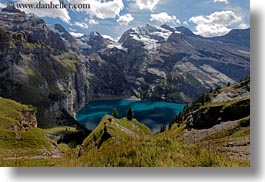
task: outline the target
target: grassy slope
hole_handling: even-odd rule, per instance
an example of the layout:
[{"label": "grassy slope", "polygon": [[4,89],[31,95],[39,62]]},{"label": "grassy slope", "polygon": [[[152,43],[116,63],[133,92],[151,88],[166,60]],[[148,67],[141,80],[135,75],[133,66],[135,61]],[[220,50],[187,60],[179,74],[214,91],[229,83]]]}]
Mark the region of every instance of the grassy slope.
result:
[{"label": "grassy slope", "polygon": [[[244,160],[236,155],[232,156],[227,154],[239,151],[239,155],[243,155],[241,149],[248,151],[249,143],[248,137],[250,136],[250,118],[246,117],[238,120],[225,122],[220,124],[220,130],[218,125],[208,129],[202,130],[194,130],[188,131],[184,125],[173,124],[172,128],[167,130],[154,136],[147,127],[135,120],[129,121],[125,118],[117,119],[107,115],[102,120],[92,133],[85,139],[84,143],[86,148],[84,154],[79,158],[77,158],[78,148],[74,150],[62,149],[67,152],[63,159],[52,159],[38,160],[34,163],[29,159],[17,161],[9,161],[8,166],[51,166],[74,167],[78,166],[83,167],[99,166],[126,167],[195,167],[199,166],[206,167],[250,167],[250,162],[248,159]],[[105,122],[107,127],[107,132],[112,136],[99,147],[90,144],[97,142],[101,139],[104,129]],[[226,101],[228,102],[211,103],[207,103],[199,108],[208,107],[224,106],[221,108],[226,108],[237,101]],[[56,128],[45,132],[56,134],[64,132],[65,128]],[[235,85],[222,89],[218,93],[234,89],[239,85]],[[227,143],[233,143],[234,147],[227,147]],[[110,118],[114,120],[114,123],[109,121]],[[239,100],[250,99],[247,97]]]},{"label": "grassy slope", "polygon": [[[136,167],[153,166],[168,167],[207,166],[247,166],[249,165],[247,161],[240,161],[232,159],[213,149],[209,150],[196,144],[186,144],[178,140],[177,136],[180,136],[184,130],[184,126],[179,127],[173,125],[172,129],[157,135],[153,135],[147,127],[135,120],[129,121],[125,118],[119,119],[115,119],[110,116],[105,116],[102,120],[99,125],[85,141],[89,143],[89,140],[93,140],[93,135],[99,138],[104,127],[104,123],[107,123],[108,130],[115,139],[107,141],[99,149],[95,147],[89,147],[82,157],[76,159],[76,154],[77,150],[73,150],[63,149],[67,152],[63,159],[45,158],[36,159],[0,160],[0,166],[55,166],[88,166],[132,166]],[[44,136],[44,131],[39,129],[32,128],[29,131],[22,134],[21,140],[15,139],[15,133],[12,131],[5,130],[5,132],[1,132],[2,143],[0,143],[1,149],[4,153],[1,153],[1,158],[3,158],[3,154],[8,154],[7,157],[23,155],[22,156],[42,155],[38,149],[43,145],[49,148],[49,141]],[[109,118],[113,118],[118,124],[130,130],[140,138],[135,138],[120,130],[116,125],[110,124],[108,120]],[[10,107],[19,109],[22,107],[27,107],[12,101],[1,99],[3,105],[3,101],[11,103]],[[56,128],[45,132],[55,134],[61,133],[66,128]],[[13,117],[15,122],[17,117]],[[12,111],[16,113],[16,109]]]},{"label": "grassy slope", "polygon": [[[9,99],[5,99],[0,97],[0,156],[0,166],[50,166],[52,163],[54,166],[56,159],[50,159],[48,158],[44,160],[42,158],[46,157],[51,155],[51,141],[45,136],[45,132],[38,128],[30,128],[27,132],[15,131],[10,129],[11,125],[19,122],[19,118],[21,117],[21,110],[31,110],[32,107],[18,103]],[[41,159],[29,159],[34,156],[39,156]],[[5,160],[9,158],[11,160]],[[25,159],[21,159],[24,157]]]},{"label": "grassy slope", "polygon": [[[179,129],[175,123],[171,129],[166,131],[167,135],[172,138],[178,138],[178,140],[184,141],[187,143],[195,143],[206,147],[210,147],[230,156],[235,159],[245,160],[249,167],[250,163],[250,121],[249,108],[248,110],[250,100],[250,96],[249,88],[250,80],[248,77],[247,79],[239,83],[217,90],[212,91],[209,96],[212,100],[203,104],[194,102],[190,106],[186,107],[181,117],[182,121],[178,120],[177,122],[185,123],[189,120],[189,116],[193,114],[193,119],[199,119],[199,121],[193,120],[194,123],[198,125],[195,128],[201,123],[201,119],[207,118],[207,122],[210,124],[212,122],[216,123],[213,127],[209,127],[201,130],[192,128],[191,131],[185,129],[183,125],[183,132],[177,135]],[[210,111],[215,109],[216,111],[215,117],[219,113],[221,117],[221,121],[217,122],[214,120],[217,118],[212,116],[206,112],[202,111]],[[199,113],[205,117],[196,117],[194,113]],[[232,98],[229,99],[225,96],[229,96]],[[218,95],[220,99],[215,99]],[[227,98],[220,97],[220,95],[224,96]],[[234,96],[240,96],[235,98]]]},{"label": "grassy slope", "polygon": [[161,134],[150,137],[143,137],[137,140],[131,139],[121,142],[108,143],[108,145],[104,145],[99,149],[92,147],[88,150],[79,158],[68,158],[68,162],[62,163],[58,166],[65,167],[89,167],[87,166],[96,167],[211,167],[217,166],[220,167],[230,167],[249,166],[248,162],[231,159],[227,156],[213,149],[211,150],[208,149],[196,144],[185,144],[172,136],[181,135],[183,128],[176,128],[173,135],[173,130],[169,133],[165,132]]},{"label": "grassy slope", "polygon": [[[210,167],[218,166],[219,167],[250,167],[249,152],[250,120],[250,116],[245,117],[232,121],[227,120],[226,122],[215,125],[214,127],[202,130],[198,130],[192,129],[191,131],[187,130],[185,125],[181,124],[173,124],[169,130],[167,127],[165,131],[156,135],[148,135],[148,137],[141,137],[137,140],[130,138],[124,141],[109,141],[99,149],[95,147],[89,147],[79,159],[68,158],[68,162],[60,164],[60,166],[112,166],[116,167],[120,166],[135,167],[143,167],[147,166],[160,167],[193,167],[197,166]],[[207,108],[218,107],[223,111],[237,103],[242,101],[249,100],[249,96],[227,101],[214,103],[210,102],[203,104],[197,103],[195,110]],[[236,91],[241,88],[242,85],[246,85],[249,81],[248,79],[247,81],[227,87],[211,93],[210,96],[212,98],[221,93],[225,92]],[[106,116],[103,120],[90,136],[86,139],[85,144],[89,143],[89,141],[93,140],[93,135],[99,137],[106,121],[109,116]],[[189,115],[194,111],[191,107],[186,114]],[[232,147],[227,145],[232,143]],[[113,135],[118,135],[117,133],[113,133]],[[186,119],[184,115],[182,119]],[[131,123],[127,121],[124,123]]]},{"label": "grassy slope", "polygon": [[18,123],[18,119],[22,116],[21,111],[24,110],[31,110],[31,108],[29,106],[23,105],[11,100],[0,97],[0,129],[8,129],[10,128],[12,124]]},{"label": "grassy slope", "polygon": [[[145,127],[141,128],[142,133],[138,131],[140,137],[136,139],[132,137],[124,136],[122,139],[116,136],[121,136],[122,132],[114,129],[108,131],[116,131],[111,135],[114,136],[112,140],[108,140],[99,148],[87,144],[94,138],[93,135],[100,137],[105,121],[106,123],[111,116],[105,116],[97,127],[89,136],[85,141],[86,149],[85,153],[79,158],[68,157],[66,162],[58,164],[62,167],[76,167],[74,166],[83,167],[193,167],[197,166],[206,167],[212,166],[225,167],[230,167],[249,166],[249,162],[232,159],[224,154],[214,149],[208,149],[198,144],[191,144],[180,141],[178,137],[183,134],[185,128],[182,124],[179,128],[175,123],[171,130],[166,130],[165,132],[155,135],[150,134],[150,130]],[[120,123],[133,130],[132,124],[125,117],[123,120],[115,119],[115,121]],[[132,120],[133,124],[139,124],[136,120]],[[107,126],[112,127],[116,127],[108,123]]]},{"label": "grassy slope", "polygon": [[[130,121],[129,122],[127,118],[117,119],[111,116],[107,115],[101,120],[101,121],[97,127],[94,130],[84,141],[84,145],[87,146],[91,143],[92,143],[101,139],[100,138],[103,132],[105,123],[108,129],[108,133],[113,137],[109,139],[111,140],[120,141],[124,141],[137,138],[144,136],[145,137],[152,135],[152,133],[150,129],[136,120],[134,119]],[[110,118],[114,120],[113,121],[117,124],[111,124],[109,120]],[[122,129],[124,128],[128,129],[126,130]]]},{"label": "grassy slope", "polygon": [[66,126],[56,126],[58,127],[47,128],[49,129],[44,129],[45,132],[49,134],[55,135],[62,136],[66,134],[73,133],[71,132],[76,132],[76,130],[77,132],[76,127]]}]

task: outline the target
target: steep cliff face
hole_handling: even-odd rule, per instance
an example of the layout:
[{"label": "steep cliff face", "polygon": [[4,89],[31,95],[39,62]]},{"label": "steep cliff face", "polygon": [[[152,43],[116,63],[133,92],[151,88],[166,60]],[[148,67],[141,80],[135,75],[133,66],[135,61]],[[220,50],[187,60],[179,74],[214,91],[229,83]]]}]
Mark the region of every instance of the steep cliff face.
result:
[{"label": "steep cliff face", "polygon": [[237,37],[241,35],[242,39],[250,39],[246,30],[238,31],[230,33],[229,37],[233,38],[233,42],[227,42],[227,38],[213,39],[208,39],[194,34],[188,29],[184,27],[171,27],[164,25],[160,27],[149,25],[130,29],[123,34],[119,42],[105,40],[97,33],[88,36],[84,36],[78,39],[78,44],[82,53],[87,56],[87,64],[92,75],[92,86],[95,96],[100,98],[122,96],[133,96],[144,99],[162,100],[183,103],[188,103],[195,99],[198,95],[218,86],[224,86],[228,83],[234,83],[248,76],[250,64],[249,49],[245,44],[241,45],[240,41],[236,41]]},{"label": "steep cliff face", "polygon": [[89,71],[92,75],[91,83],[95,96],[100,98],[122,96],[134,96],[138,98],[170,101],[184,103],[188,103],[195,99],[198,95],[218,86],[224,86],[228,83],[234,83],[246,77],[249,73],[250,60],[249,55],[249,48],[246,44],[241,45],[239,41],[235,41],[239,35],[244,39],[250,39],[247,33],[248,30],[237,31],[228,35],[233,41],[228,43],[226,38],[214,39],[208,39],[194,34],[188,29],[184,27],[170,27],[166,25],[159,27],[157,26],[147,25],[145,26],[130,29],[123,34],[119,42],[114,42],[103,38],[99,33],[93,32],[89,35],[84,36],[77,39],[77,43],[82,54],[86,56],[86,61]]},{"label": "steep cliff face", "polygon": [[[44,21],[33,15],[27,16],[18,10],[6,10],[4,9],[0,15],[2,17],[12,14],[12,18],[1,18],[0,23],[2,26],[0,34],[5,45],[1,44],[0,55],[0,81],[1,79],[0,90],[1,96],[13,99],[17,101],[38,107],[38,117],[41,119],[39,125],[43,127],[52,124],[59,124],[51,122],[57,121],[63,124],[68,124],[69,120],[68,116],[73,116],[75,112],[87,103],[91,96],[90,86],[84,71],[82,62],[77,55],[69,50],[69,47],[60,36],[49,29]],[[22,16],[24,20],[18,21]],[[11,26],[3,26],[7,24]]]},{"label": "steep cliff face", "polygon": [[[45,126],[50,120],[65,121],[69,120],[62,113],[68,113],[73,116],[76,111],[84,106],[92,97],[90,86],[83,73],[82,65],[79,60],[72,60],[73,62],[69,63],[69,60],[65,59],[65,53],[55,56],[45,55],[47,56],[33,54],[29,55],[19,53],[17,54],[4,56],[1,61],[1,69],[6,70],[0,74],[1,84],[0,88],[1,96],[14,99],[18,101],[36,106],[38,109],[38,115],[40,118],[40,126]],[[64,58],[60,59],[61,55]],[[66,122],[61,124],[67,124]]]},{"label": "steep cliff face", "polygon": [[208,93],[202,95],[192,103],[187,105],[181,113],[177,116],[175,118],[162,134],[167,135],[180,141],[204,146],[212,148],[210,150],[216,149],[224,153],[229,157],[250,162],[251,154],[250,150],[251,146],[250,134],[251,130],[250,107],[250,78],[246,78],[246,79],[236,84],[221,88],[215,89]]},{"label": "steep cliff face", "polygon": [[218,89],[213,90],[200,96],[197,100],[190,104],[185,107],[182,113],[180,113],[170,125],[172,126],[173,123],[185,123],[188,129],[205,129],[210,128],[222,122],[229,122],[237,120],[241,120],[245,118],[249,118],[250,114],[250,78],[246,78],[245,80],[233,85]]},{"label": "steep cliff face", "polygon": [[[160,27],[149,25],[141,27],[133,28],[124,33],[119,41],[124,48],[127,49],[126,55],[130,55],[124,61],[129,63],[128,73],[125,75],[130,75],[134,78],[131,80],[127,79],[131,85],[135,88],[143,98],[157,99],[161,99],[178,102],[188,102],[196,98],[199,94],[217,86],[224,86],[228,83],[234,83],[246,77],[249,73],[250,60],[249,55],[249,48],[245,44],[241,45],[236,40],[240,31],[231,34],[230,38],[234,37],[234,41],[228,42],[224,39],[210,40],[194,34],[188,29],[184,27],[171,27],[164,25]],[[248,34],[244,33],[240,39],[249,40]],[[119,57],[118,54],[112,56]],[[246,32],[250,30],[242,30]],[[121,61],[116,60],[116,63]]]}]

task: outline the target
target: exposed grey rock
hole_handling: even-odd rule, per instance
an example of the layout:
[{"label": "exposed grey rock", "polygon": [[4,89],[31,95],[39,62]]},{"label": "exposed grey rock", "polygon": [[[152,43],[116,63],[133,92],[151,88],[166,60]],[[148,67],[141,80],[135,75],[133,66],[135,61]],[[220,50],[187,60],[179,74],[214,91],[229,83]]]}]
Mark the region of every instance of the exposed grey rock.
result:
[{"label": "exposed grey rock", "polygon": [[[43,20],[34,15],[27,15],[19,10],[11,9],[0,12],[0,24],[4,29],[3,36],[8,38],[8,45],[0,45],[0,95],[39,107],[39,117],[46,118],[51,117],[56,120],[68,120],[63,111],[74,116],[77,111],[90,101],[97,98],[124,97],[134,97],[142,99],[154,99],[185,103],[189,102],[200,94],[213,87],[221,86],[238,81],[248,75],[250,66],[249,47],[241,46],[223,41],[203,38],[194,34],[188,29],[184,27],[171,27],[164,25],[160,27],[148,25],[128,30],[122,36],[118,43],[105,38],[97,32],[92,32],[79,38],[73,38],[61,25],[47,26]],[[15,14],[8,11],[16,11]],[[236,36],[233,32],[230,36]]]}]

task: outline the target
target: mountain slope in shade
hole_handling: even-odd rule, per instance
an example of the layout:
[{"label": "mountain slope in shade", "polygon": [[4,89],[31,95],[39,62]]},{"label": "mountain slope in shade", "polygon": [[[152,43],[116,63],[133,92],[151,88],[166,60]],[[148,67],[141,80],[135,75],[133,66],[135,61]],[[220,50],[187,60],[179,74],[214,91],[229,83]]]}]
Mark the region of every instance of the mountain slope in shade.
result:
[{"label": "mountain slope in shade", "polygon": [[48,127],[53,125],[70,123],[73,119],[71,116],[77,109],[83,107],[86,102],[85,100],[91,97],[88,93],[84,94],[84,92],[89,92],[87,81],[83,75],[84,73],[81,67],[81,62],[76,53],[70,51],[69,47],[69,43],[64,40],[58,32],[57,33],[50,29],[42,19],[34,15],[26,15],[20,11],[15,13],[10,10],[11,12],[2,11],[0,14],[0,36],[6,41],[1,45],[0,54],[0,92],[1,96],[8,98],[34,106],[38,108],[37,116],[41,127]]},{"label": "mountain slope in shade", "polygon": [[168,129],[162,133],[167,136],[188,143],[197,144],[215,149],[222,152],[235,159],[238,159],[250,162],[250,78],[246,78],[246,79],[233,85],[222,88],[216,89],[202,95],[192,103],[187,105],[182,112],[173,120]]},{"label": "mountain slope in shade", "polygon": [[246,29],[236,29],[232,30],[227,34],[223,36],[216,37],[210,38],[211,40],[225,42],[223,43],[228,43],[236,45],[242,47],[250,47],[250,28]]},{"label": "mountain slope in shade", "polygon": [[[72,37],[61,25],[49,26],[41,19],[35,15],[27,15],[19,10],[10,9],[0,12],[0,36],[4,42],[0,46],[0,95],[38,107],[38,114],[40,126],[59,124],[64,124],[70,120],[74,120],[73,115],[89,101],[99,98],[136,97],[142,99],[162,100],[183,103],[188,103],[195,99],[198,95],[214,87],[226,85],[240,80],[249,75],[250,66],[249,47],[239,46],[232,44],[208,39],[195,35],[185,27],[171,27],[164,25],[160,27],[149,25],[133,28],[125,32],[118,43],[108,39],[96,32],[92,32],[79,38]],[[249,39],[248,34],[241,34],[239,30],[229,36],[238,37],[240,33],[243,39]]]},{"label": "mountain slope in shade", "polygon": [[176,117],[175,122],[168,126],[162,127],[160,132],[152,135],[148,129],[134,120],[130,121],[125,118],[121,119],[117,119],[111,116],[105,116],[94,131],[84,140],[84,145],[80,147],[79,158],[64,162],[60,166],[87,166],[138,167],[148,166],[159,167],[185,167],[189,166],[198,167],[250,167],[250,118],[249,114],[250,106],[250,78],[246,79],[236,84],[221,88],[216,89],[207,94],[203,94],[195,101],[187,106],[181,114]]},{"label": "mountain slope in shade", "polygon": [[228,122],[241,119],[250,116],[250,79],[249,77],[244,80],[240,82],[230,86],[225,87],[221,89],[215,89],[208,93],[203,94],[199,97],[193,102],[185,107],[182,113],[177,117],[175,122],[184,122],[187,126],[187,128],[202,129],[212,128],[211,127],[222,122]]},{"label": "mountain slope in shade", "polygon": [[89,34],[90,35],[85,35],[77,38],[77,44],[78,42],[80,52],[84,55],[89,55],[93,53],[96,53],[102,49],[103,49],[107,48],[107,44],[108,46],[112,41],[108,39],[105,38],[97,32],[94,31]]},{"label": "mountain slope in shade", "polygon": [[[118,72],[119,79],[123,85],[128,83],[130,88],[128,91],[123,89],[125,93],[119,94],[128,94],[128,92],[142,98],[159,99],[165,99],[172,102],[174,97],[179,102],[188,102],[196,97],[199,93],[203,93],[208,89],[218,86],[223,86],[229,83],[234,83],[246,77],[249,73],[250,60],[249,53],[249,47],[240,46],[211,40],[195,35],[191,31],[184,27],[177,27],[175,28],[164,25],[161,27],[147,25],[143,27],[133,28],[125,32],[119,41],[123,49],[105,49],[100,51],[98,59],[111,65],[112,69],[117,70],[123,67],[123,72]],[[113,74],[108,70],[103,70],[110,75]],[[250,39],[247,35],[244,39]],[[109,84],[105,87],[111,87]],[[106,95],[111,93],[105,93]]]}]

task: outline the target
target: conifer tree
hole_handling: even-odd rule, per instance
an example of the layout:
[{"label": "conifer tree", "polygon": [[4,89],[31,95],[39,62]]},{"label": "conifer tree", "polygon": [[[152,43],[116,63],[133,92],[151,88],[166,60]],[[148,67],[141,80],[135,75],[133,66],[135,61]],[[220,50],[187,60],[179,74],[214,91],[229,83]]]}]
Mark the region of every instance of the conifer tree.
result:
[{"label": "conifer tree", "polygon": [[117,109],[114,109],[112,115],[113,117],[118,118],[119,113]]},{"label": "conifer tree", "polygon": [[130,108],[129,107],[127,114],[127,118],[128,120],[132,120],[134,115],[134,113],[132,109]]}]

